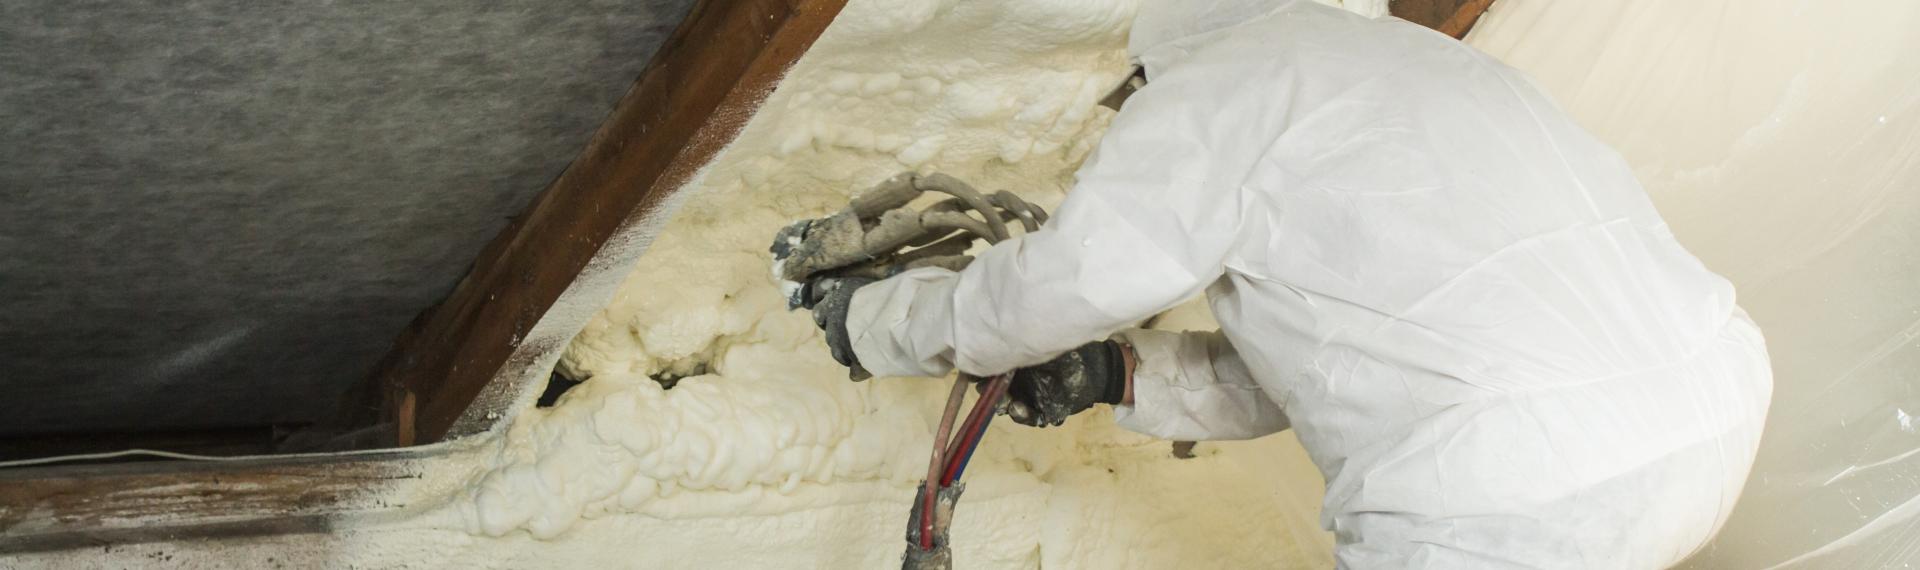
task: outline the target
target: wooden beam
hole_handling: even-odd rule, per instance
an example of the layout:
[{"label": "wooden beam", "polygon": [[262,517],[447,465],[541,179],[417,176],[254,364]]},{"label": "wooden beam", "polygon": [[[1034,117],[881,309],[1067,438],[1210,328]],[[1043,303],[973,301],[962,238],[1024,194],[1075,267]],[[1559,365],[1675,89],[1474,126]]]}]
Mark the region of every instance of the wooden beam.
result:
[{"label": "wooden beam", "polygon": [[412,445],[485,430],[494,419],[473,405],[484,392],[518,394],[522,383],[546,376],[524,370],[551,359],[591,316],[591,310],[550,311],[557,306],[598,307],[611,292],[573,286],[589,266],[626,268],[639,253],[635,247],[608,252],[610,241],[645,242],[650,235],[621,235],[641,231],[638,221],[666,215],[672,196],[734,138],[781,77],[835,17],[845,0],[706,0],[693,9],[577,159],[485,249],[472,270],[446,300],[417,319],[375,371],[372,381],[384,396],[399,445]]},{"label": "wooden beam", "polygon": [[1494,0],[1465,0],[1457,11],[1436,29],[1441,32],[1457,39],[1464,39],[1478,20],[1491,5]]},{"label": "wooden beam", "polygon": [[1395,17],[1427,27],[1436,29],[1456,11],[1465,0],[1393,0],[1390,4],[1390,13]]},{"label": "wooden beam", "polygon": [[1391,3],[1390,12],[1396,17],[1431,28],[1458,39],[1463,39],[1484,12],[1489,8],[1493,0],[1395,0]]},{"label": "wooden beam", "polygon": [[395,451],[353,456],[272,457],[221,462],[157,462],[0,469],[0,553],[34,551],[194,537],[214,537],[327,531],[331,517],[346,513],[365,514],[405,510],[411,506],[384,498],[394,487],[427,476],[414,460],[441,452]]}]

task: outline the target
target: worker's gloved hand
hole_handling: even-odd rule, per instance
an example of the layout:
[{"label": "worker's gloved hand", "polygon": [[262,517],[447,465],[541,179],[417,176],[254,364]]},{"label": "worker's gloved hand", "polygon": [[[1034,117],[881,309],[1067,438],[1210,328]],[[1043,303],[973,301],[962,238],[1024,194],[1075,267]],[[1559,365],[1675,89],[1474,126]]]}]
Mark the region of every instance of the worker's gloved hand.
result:
[{"label": "worker's gloved hand", "polygon": [[807,300],[806,307],[811,310],[815,324],[822,329],[833,358],[840,363],[849,367],[853,379],[861,380],[868,376],[858,363],[852,345],[846,322],[851,301],[856,290],[877,280],[861,277],[830,277],[815,280],[807,284],[804,295]]},{"label": "worker's gloved hand", "polygon": [[1085,410],[1097,403],[1120,404],[1126,391],[1127,370],[1124,344],[1112,341],[1101,341],[1087,344],[1046,363],[1017,370],[1011,380],[1008,391],[1011,401],[1007,406],[1007,415],[1017,423],[1039,427],[1060,425],[1070,416]]}]

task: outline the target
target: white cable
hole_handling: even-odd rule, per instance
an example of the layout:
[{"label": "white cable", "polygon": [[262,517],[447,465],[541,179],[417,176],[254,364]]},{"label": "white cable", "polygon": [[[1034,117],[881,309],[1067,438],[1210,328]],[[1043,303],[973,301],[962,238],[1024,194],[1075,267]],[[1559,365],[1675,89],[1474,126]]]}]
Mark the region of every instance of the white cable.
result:
[{"label": "white cable", "polygon": [[382,455],[391,458],[416,458],[436,455],[457,448],[469,449],[488,441],[505,429],[506,421],[485,432],[462,438],[409,447],[362,449],[342,451],[295,453],[280,453],[264,455],[232,456],[210,456],[144,449],[129,449],[120,451],[4,461],[0,461],[0,469],[77,461],[83,461],[143,455],[184,460],[224,462],[267,459],[284,460],[309,458],[352,459],[367,458],[380,461]]},{"label": "white cable", "polygon": [[252,459],[254,457],[230,457],[198,455],[147,449],[130,449],[120,451],[48,457],[0,462],[0,469],[78,461],[98,460],[141,455],[193,461],[230,461]]}]

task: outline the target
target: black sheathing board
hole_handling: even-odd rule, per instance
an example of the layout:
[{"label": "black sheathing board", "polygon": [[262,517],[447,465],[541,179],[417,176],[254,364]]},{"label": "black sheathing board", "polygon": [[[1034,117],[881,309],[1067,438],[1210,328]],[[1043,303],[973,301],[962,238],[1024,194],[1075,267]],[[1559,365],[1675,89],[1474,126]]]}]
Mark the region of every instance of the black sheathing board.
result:
[{"label": "black sheathing board", "polygon": [[324,0],[12,0],[0,3],[0,436],[197,429],[311,422],[325,417],[340,394],[365,375],[406,323],[450,290],[488,239],[569,163],[690,7],[691,0],[328,1]]}]

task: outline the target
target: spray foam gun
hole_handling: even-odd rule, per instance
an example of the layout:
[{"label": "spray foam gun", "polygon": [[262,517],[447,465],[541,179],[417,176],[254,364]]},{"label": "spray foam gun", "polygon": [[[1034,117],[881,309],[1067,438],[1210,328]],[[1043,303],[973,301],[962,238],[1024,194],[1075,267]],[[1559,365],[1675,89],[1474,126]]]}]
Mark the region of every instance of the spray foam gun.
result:
[{"label": "spray foam gun", "polygon": [[[995,244],[1010,238],[1009,222],[1016,222],[1027,232],[1036,232],[1047,219],[1046,211],[1005,190],[986,195],[955,178],[941,174],[921,175],[906,173],[891,178],[852,199],[848,207],[828,217],[799,221],[778,231],[771,250],[775,258],[774,271],[788,297],[789,308],[810,308],[825,294],[812,285],[827,277],[864,277],[882,279],[909,269],[934,266],[959,271],[973,259],[965,253],[979,241]],[[951,569],[951,552],[946,541],[954,508],[965,486],[958,481],[1007,390],[1010,373],[984,379],[960,373],[955,380],[936,431],[926,479],[922,481],[910,514],[904,569]],[[952,429],[965,399],[966,386],[979,382],[981,395],[956,432]],[[949,196],[920,210],[909,206],[927,192]],[[863,380],[869,374],[855,367],[854,378]]]}]

